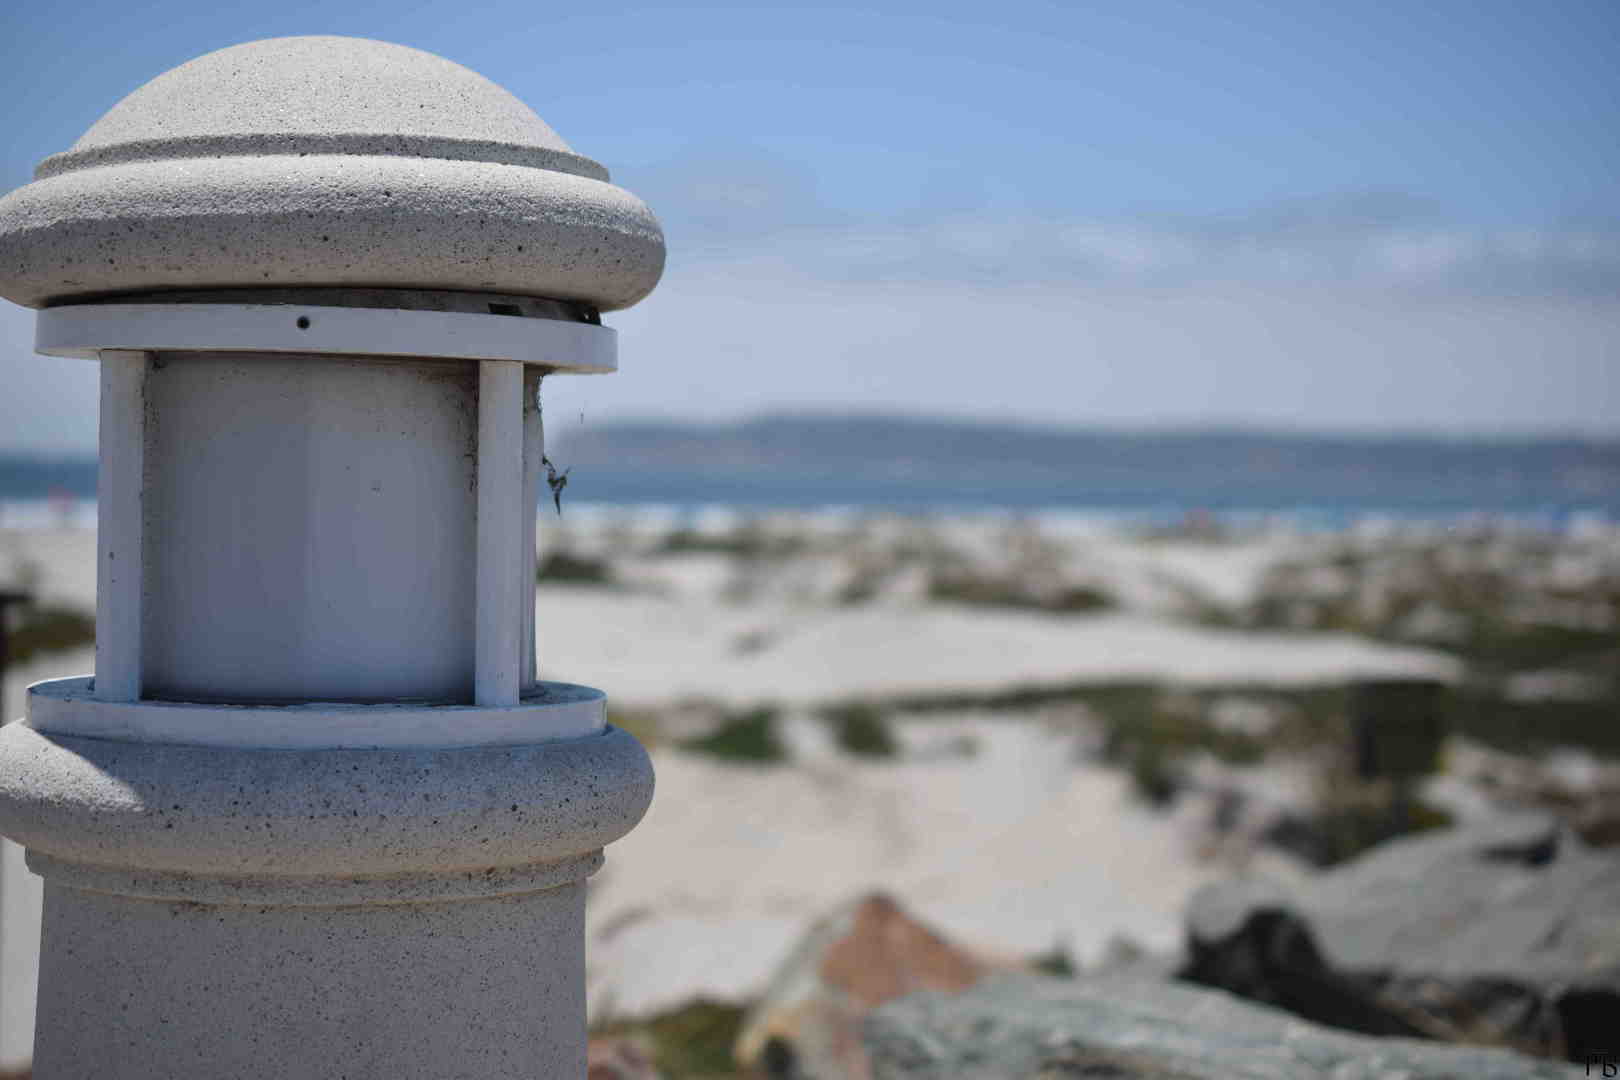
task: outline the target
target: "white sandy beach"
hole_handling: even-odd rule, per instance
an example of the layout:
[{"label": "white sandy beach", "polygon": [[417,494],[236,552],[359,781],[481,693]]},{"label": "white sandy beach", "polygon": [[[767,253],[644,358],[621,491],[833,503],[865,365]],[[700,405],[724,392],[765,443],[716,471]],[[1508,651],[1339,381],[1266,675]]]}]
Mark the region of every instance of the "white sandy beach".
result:
[{"label": "white sandy beach", "polygon": [[593,588],[546,586],[540,590],[537,615],[539,660],[543,676],[609,688],[610,699],[626,705],[652,705],[700,696],[732,704],[808,704],[854,698],[1003,689],[1010,686],[1141,680],[1218,684],[1264,683],[1282,685],[1337,682],[1365,674],[1420,674],[1446,679],[1455,675],[1455,663],[1439,653],[1380,645],[1347,635],[1260,634],[1201,628],[1133,612],[1072,616],[950,608],[945,606],[816,608],[781,603],[731,604],[716,600],[614,592]]},{"label": "white sandy beach", "polygon": [[[901,725],[907,742],[972,737],[978,749],[971,757],[892,764],[860,763],[803,747],[821,731],[813,720],[800,721],[795,767],[737,767],[678,752],[657,752],[658,793],[646,821],[609,852],[608,864],[592,885],[588,917],[589,989],[593,1015],[647,1015],[698,996],[741,1002],[754,995],[813,919],[841,902],[874,889],[888,892],[954,940],[1007,959],[1063,949],[1080,962],[1096,961],[1115,937],[1163,950],[1178,944],[1181,908],[1192,891],[1229,867],[1198,860],[1187,829],[1133,800],[1124,775],[1081,760],[1079,734],[1031,723],[1002,723],[983,715]],[[1288,860],[1267,856],[1267,868],[1290,872]]]},{"label": "white sandy beach", "polygon": [[[1300,547],[1299,539],[1266,535],[1238,543],[1138,542],[1096,526],[1069,535],[1074,573],[1106,585],[1119,600],[1114,610],[1082,615],[962,607],[930,601],[903,583],[870,604],[827,603],[821,576],[839,568],[807,558],[741,600],[732,594],[737,569],[726,555],[631,553],[614,588],[545,583],[536,594],[541,674],[603,687],[614,705],[650,709],[696,699],[729,707],[776,706],[792,763],[742,767],[666,747],[655,750],[658,792],[646,821],[609,852],[607,866],[591,885],[589,993],[594,1016],[646,1015],[702,995],[740,1002],[755,994],[813,917],[863,892],[884,889],[955,940],[1009,958],[1064,948],[1081,963],[1097,959],[1117,936],[1157,949],[1173,948],[1190,891],[1231,867],[1199,856],[1193,828],[1134,799],[1126,775],[1090,761],[1082,751],[1094,733],[1083,723],[955,712],[896,724],[905,752],[887,763],[851,759],[834,750],[809,707],[837,701],[1138,680],[1206,686],[1330,684],[1365,675],[1418,674],[1451,680],[1457,663],[1439,652],[1379,644],[1347,634],[1254,633],[1204,627],[1179,616],[1178,599],[1193,594],[1228,604],[1243,603],[1266,568]],[[94,610],[94,532],[87,529],[12,529],[0,534],[0,580],[30,579],[45,602]],[[92,649],[40,656],[7,674],[7,700],[15,714],[27,682],[90,670]],[[952,543],[986,561],[1000,558],[998,532],[982,523],[945,524]],[[1275,870],[1291,872],[1286,858],[1261,854]]]}]

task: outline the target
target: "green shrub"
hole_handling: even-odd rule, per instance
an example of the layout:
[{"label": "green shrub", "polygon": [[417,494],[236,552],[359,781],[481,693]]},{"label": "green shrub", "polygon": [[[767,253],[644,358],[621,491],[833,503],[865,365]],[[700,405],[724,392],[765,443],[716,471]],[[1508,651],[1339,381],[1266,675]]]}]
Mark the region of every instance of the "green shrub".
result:
[{"label": "green shrub", "polygon": [[8,638],[8,651],[10,663],[23,663],[37,654],[60,651],[93,644],[95,639],[95,622],[92,616],[71,610],[51,607],[25,607],[18,609],[12,617],[15,621]]},{"label": "green shrub", "polygon": [[1068,949],[1059,941],[1048,951],[1033,957],[1031,965],[1035,971],[1050,976],[1068,978],[1076,975],[1077,967]]},{"label": "green shrub", "polygon": [[543,582],[602,585],[611,583],[612,578],[610,566],[603,560],[577,555],[564,551],[555,551],[547,554],[538,567],[537,580]]},{"label": "green shrub", "polygon": [[1165,808],[1173,802],[1180,785],[1180,780],[1164,748],[1158,744],[1147,742],[1137,745],[1131,759],[1130,774],[1136,793],[1156,808]]},{"label": "green shrub", "polygon": [[692,1080],[735,1076],[737,1068],[733,1056],[733,1048],[740,1033],[745,1014],[744,1007],[699,999],[682,1007],[644,1020],[620,1022],[597,1028],[593,1035],[627,1037],[649,1048],[655,1066],[670,1080]]},{"label": "green shrub", "polygon": [[960,572],[934,574],[929,583],[928,597],[931,601],[969,606],[1039,611],[1070,614],[1103,611],[1115,606],[1114,599],[1100,588],[1082,585],[1067,586],[1053,593],[1041,592],[1016,579],[1006,579]]},{"label": "green shrub", "polygon": [[726,718],[712,733],[683,741],[682,746],[691,751],[708,754],[723,760],[744,762],[777,763],[787,759],[786,749],[776,729],[777,714],[773,708],[757,708]]},{"label": "green shrub", "polygon": [[823,718],[832,729],[836,743],[844,751],[855,756],[878,758],[894,757],[899,749],[886,718],[881,710],[869,704],[850,704],[831,707],[824,711]]},{"label": "green shrub", "polygon": [[1109,610],[1115,606],[1115,601],[1111,595],[1096,586],[1069,586],[1062,590],[1045,605],[1046,610],[1062,613],[1082,613]]},{"label": "green shrub", "polygon": [[1273,828],[1267,838],[1272,844],[1301,857],[1320,868],[1329,867],[1356,857],[1389,840],[1413,833],[1449,827],[1454,821],[1447,811],[1419,800],[1411,805],[1406,814],[1397,813],[1393,805],[1386,802],[1350,802],[1331,805],[1306,818],[1290,818]]},{"label": "green shrub", "polygon": [[746,522],[725,534],[708,534],[689,528],[678,528],[667,535],[658,547],[658,552],[666,554],[689,554],[694,553],[719,554],[742,558],[785,557],[801,553],[808,548],[808,541],[801,537],[771,535],[756,523]]}]

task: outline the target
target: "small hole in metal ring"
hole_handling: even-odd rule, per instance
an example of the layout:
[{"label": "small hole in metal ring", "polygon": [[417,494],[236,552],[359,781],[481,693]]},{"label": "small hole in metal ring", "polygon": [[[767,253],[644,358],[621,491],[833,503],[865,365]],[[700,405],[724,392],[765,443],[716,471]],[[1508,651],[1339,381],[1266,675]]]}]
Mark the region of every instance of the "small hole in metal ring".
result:
[{"label": "small hole in metal ring", "polygon": [[296,321],[296,326],[301,330],[307,330],[311,324],[311,320],[306,316],[300,316]]}]

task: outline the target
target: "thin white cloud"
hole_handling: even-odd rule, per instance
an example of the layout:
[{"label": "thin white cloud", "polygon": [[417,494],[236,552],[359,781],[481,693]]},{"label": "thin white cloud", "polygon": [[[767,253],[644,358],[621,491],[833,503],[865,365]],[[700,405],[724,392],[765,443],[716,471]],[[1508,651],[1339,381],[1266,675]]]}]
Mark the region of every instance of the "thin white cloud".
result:
[{"label": "thin white cloud", "polygon": [[688,156],[628,181],[651,202],[669,229],[674,263],[726,264],[768,255],[812,276],[833,281],[911,280],[964,282],[1213,285],[1320,283],[1493,295],[1620,295],[1620,223],[1483,225],[1452,220],[1438,203],[1395,192],[1350,192],[1264,205],[1233,214],[1110,220],[1077,215],[998,214],[987,210],[933,216],[912,214],[902,221],[853,216],[819,201],[813,172],[774,156],[734,153]]},{"label": "thin white cloud", "polygon": [[1495,228],[1448,225],[1347,227],[1327,229],[1273,228],[1260,223],[1245,229],[1201,227],[1189,224],[1091,221],[1015,221],[960,218],[910,226],[852,225],[784,228],[742,236],[713,237],[696,230],[696,246],[673,257],[699,263],[728,263],[767,252],[821,278],[856,281],[877,279],[1168,284],[1317,283],[1452,290],[1460,293],[1565,295],[1620,292],[1620,230],[1605,232],[1589,228]]},{"label": "thin white cloud", "polygon": [[610,320],[621,330],[622,372],[608,379],[557,379],[546,400],[570,423],[611,415],[723,418],[775,408],[853,408],[970,414],[1056,423],[1153,424],[1253,423],[1299,427],[1465,432],[1564,431],[1620,435],[1620,301],[1590,296],[1485,296],[1298,282],[1188,282],[1158,287],[1131,281],[992,283],[939,280],[831,281],[779,257],[676,266],[651,300]]}]

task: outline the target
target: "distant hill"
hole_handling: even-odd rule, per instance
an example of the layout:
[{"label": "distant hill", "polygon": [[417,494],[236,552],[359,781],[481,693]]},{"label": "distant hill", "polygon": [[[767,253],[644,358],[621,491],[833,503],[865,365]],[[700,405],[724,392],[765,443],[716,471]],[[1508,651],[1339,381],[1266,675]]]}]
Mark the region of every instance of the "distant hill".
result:
[{"label": "distant hill", "polygon": [[[571,469],[568,497],[591,501],[803,506],[1073,508],[1359,512],[1444,513],[1467,511],[1556,515],[1586,508],[1620,516],[1620,438],[1360,436],[1229,430],[1130,431],[1045,428],[908,416],[770,415],[737,423],[709,425],[653,421],[554,424],[548,449],[557,466]],[[94,461],[40,461],[0,457],[0,498],[38,498],[60,491],[93,495]]]}]

